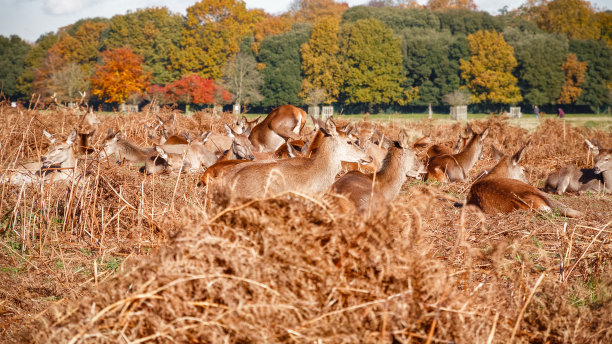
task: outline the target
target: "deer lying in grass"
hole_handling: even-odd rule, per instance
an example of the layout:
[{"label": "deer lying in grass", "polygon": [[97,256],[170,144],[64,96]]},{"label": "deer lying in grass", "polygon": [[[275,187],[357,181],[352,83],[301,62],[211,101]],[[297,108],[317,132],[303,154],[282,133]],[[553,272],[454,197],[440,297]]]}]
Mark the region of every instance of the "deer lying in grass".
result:
[{"label": "deer lying in grass", "polygon": [[362,161],[368,158],[364,150],[359,147],[344,133],[338,132],[332,121],[328,121],[325,129],[320,129],[323,133],[322,143],[317,152],[312,159],[306,158],[296,158],[280,160],[269,162],[256,162],[238,165],[226,174],[221,183],[222,189],[229,197],[231,201],[244,198],[251,199],[277,195],[284,192],[290,191],[308,194],[315,194],[325,192],[334,181],[336,175],[341,169],[341,161]]},{"label": "deer lying in grass", "polygon": [[[170,161],[168,161],[170,170],[175,171],[179,170],[183,165],[183,171],[188,172],[198,172],[202,167],[207,168],[216,163],[218,159],[216,155],[204,147],[204,145],[210,136],[211,132],[206,132],[201,135],[203,142],[192,142],[188,144],[162,145],[155,146],[157,151],[162,150],[166,155],[175,157]],[[183,159],[179,161],[175,156],[181,156]]]},{"label": "deer lying in grass", "polygon": [[502,157],[498,164],[487,174],[479,180],[473,184],[468,194],[466,204],[475,206],[487,213],[508,213],[518,209],[551,212],[555,207],[563,216],[570,217],[580,217],[582,213],[570,208],[559,202],[549,197],[543,192],[528,184],[524,172],[524,168],[519,164],[524,155],[528,143],[518,151],[511,157],[506,156]]},{"label": "deer lying in grass", "polygon": [[399,140],[394,142],[392,146],[390,147],[379,172],[375,176],[366,174],[356,171],[352,171],[345,174],[332,185],[331,192],[346,197],[352,204],[357,211],[363,215],[368,214],[370,209],[372,213],[377,212],[385,203],[393,201],[399,193],[403,184],[408,176],[416,178],[426,171],[414,152],[409,146],[407,133],[403,130],[399,133]]},{"label": "deer lying in grass", "polygon": [[26,169],[20,169],[8,176],[3,176],[2,181],[16,185],[26,184],[39,182],[43,180],[51,180],[55,181],[67,179],[73,177],[76,158],[74,148],[74,144],[77,138],[77,131],[73,130],[68,136],[65,142],[58,142],[53,136],[45,130],[43,132],[46,138],[50,141],[50,145],[47,151],[41,158],[41,163],[27,164]]},{"label": "deer lying in grass", "polygon": [[458,181],[464,181],[468,179],[468,174],[471,169],[477,160],[483,158],[483,151],[484,141],[490,128],[486,128],[481,134],[475,133],[468,125],[469,131],[473,133],[472,137],[470,138],[462,151],[456,154],[445,154],[433,157],[429,162],[427,170],[426,180],[431,179],[442,181],[447,180],[451,182]]},{"label": "deer lying in grass", "polygon": [[573,165],[569,165],[562,168],[560,170],[549,175],[546,181],[545,190],[551,192],[555,192],[560,195],[566,192],[575,192],[579,193],[590,192],[597,193],[601,192],[606,193],[612,193],[612,149],[605,149],[597,142],[597,146],[593,145],[589,140],[585,140],[590,149],[596,157],[594,168],[590,169],[579,169]]},{"label": "deer lying in grass", "polygon": [[161,159],[158,159],[156,153],[153,148],[149,148],[143,149],[137,146],[130,141],[124,138],[121,130],[115,133],[109,128],[107,137],[105,138],[102,149],[98,155],[98,159],[105,159],[113,156],[115,162],[120,163],[124,161],[128,161],[132,163],[139,163],[145,165],[143,171],[148,174],[152,174],[161,172],[165,170],[167,166],[165,161]]},{"label": "deer lying in grass", "polygon": [[275,109],[265,117],[263,121],[256,125],[249,136],[256,152],[272,152],[279,148],[288,138],[295,139],[299,139],[299,134],[306,122],[307,118],[306,112],[301,109],[291,105],[284,105]]},{"label": "deer lying in grass", "polygon": [[82,116],[79,122],[77,133],[78,133],[78,138],[77,151],[82,154],[93,153],[94,151],[92,147],[90,147],[89,141],[92,136],[96,132],[97,128],[101,122],[93,112],[90,108],[90,111],[86,113],[86,115]]}]

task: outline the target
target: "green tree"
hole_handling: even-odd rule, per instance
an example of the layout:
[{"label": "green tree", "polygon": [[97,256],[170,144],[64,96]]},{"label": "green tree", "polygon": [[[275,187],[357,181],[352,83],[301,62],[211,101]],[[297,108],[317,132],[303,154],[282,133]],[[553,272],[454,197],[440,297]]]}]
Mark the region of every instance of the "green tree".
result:
[{"label": "green tree", "polygon": [[386,7],[355,6],[346,11],[343,16],[343,23],[353,23],[359,20],[366,19],[375,19],[379,20],[392,29],[396,34],[400,34],[407,28],[427,28],[437,30],[440,28],[440,21],[434,12],[428,10],[418,9],[405,9]]},{"label": "green tree", "polygon": [[450,30],[452,34],[462,34],[466,35],[475,33],[475,32],[484,30],[501,32],[504,28],[504,19],[500,17],[494,17],[485,12],[479,12],[462,9],[450,9],[446,10],[433,12],[438,16],[440,23],[440,28]]},{"label": "green tree", "polygon": [[476,4],[471,0],[428,0],[426,7],[433,10],[438,10],[459,9],[476,10],[477,8]]},{"label": "green tree", "polygon": [[178,68],[182,74],[196,73],[206,78],[217,79],[222,76],[224,67],[231,57],[238,52],[242,41],[253,28],[256,21],[262,19],[258,11],[248,11],[243,0],[202,0],[187,8],[187,17],[185,26],[182,33],[181,49],[174,58],[174,68]]},{"label": "green tree", "polygon": [[609,86],[612,82],[612,51],[608,45],[603,41],[585,40],[571,40],[569,46],[570,52],[575,53],[579,61],[586,62],[588,67],[586,73],[586,78],[582,88],[582,92],[576,103],[580,105],[588,105],[592,107],[595,112],[599,111],[601,106],[610,105],[610,90]]},{"label": "green tree", "polygon": [[262,92],[264,99],[262,105],[269,107],[273,107],[287,104],[300,105],[303,103],[299,95],[302,83],[301,60],[300,47],[308,40],[313,25],[300,23],[293,26],[292,30],[285,33],[266,37],[262,42],[258,58],[263,68],[261,71],[264,78],[264,84]]},{"label": "green tree", "polygon": [[461,35],[453,35],[448,31],[437,31],[430,29],[408,29],[403,32],[403,42],[404,68],[407,72],[405,84],[418,87],[419,91],[419,99],[414,103],[424,105],[431,104],[436,105],[440,104],[444,95],[458,89],[461,85],[459,62],[461,58],[467,59],[469,55],[467,39]]},{"label": "green tree", "polygon": [[57,42],[58,38],[56,34],[52,33],[48,33],[40,36],[35,43],[35,45],[29,51],[24,62],[24,70],[17,82],[17,89],[24,99],[29,99],[33,93],[37,93],[41,94],[41,90],[34,88],[34,85],[37,69],[40,68],[46,56],[49,49]]},{"label": "green tree", "polygon": [[181,40],[181,31],[185,20],[181,15],[172,13],[165,7],[153,8],[139,9],[134,12],[129,12],[125,15],[114,16],[111,20],[107,36],[103,43],[104,50],[125,46],[130,46],[135,53],[143,57],[146,68],[151,74],[153,83],[167,84],[180,77],[179,70],[171,68],[172,61],[170,57],[176,54]]},{"label": "green tree", "polygon": [[316,89],[324,89],[323,102],[329,104],[336,101],[339,94],[341,83],[341,66],[339,60],[339,38],[340,26],[339,19],[334,17],[324,17],[315,23],[309,41],[301,46],[302,68],[304,76],[301,95],[308,102],[308,95]]},{"label": "green tree", "polygon": [[366,104],[376,107],[385,104],[398,103],[403,104],[414,95],[409,92],[405,92],[402,86],[404,75],[402,68],[402,60],[400,39],[394,36],[392,30],[379,20],[369,19],[363,19],[343,27],[341,51],[344,57],[343,64],[343,82],[342,97],[347,104]]},{"label": "green tree", "polygon": [[0,88],[5,95],[14,100],[19,95],[17,85],[17,78],[24,72],[25,60],[30,49],[30,45],[19,37],[15,35],[8,37],[0,35]]},{"label": "green tree", "polygon": [[518,64],[514,74],[518,77],[518,84],[526,101],[532,105],[555,104],[560,95],[565,76],[561,67],[568,53],[569,45],[564,37],[543,32],[535,34],[524,32],[513,28],[509,28],[504,31],[504,38],[513,46]]},{"label": "green tree", "polygon": [[89,86],[88,75],[84,72],[80,66],[73,62],[70,62],[63,67],[52,74],[48,84],[49,92],[54,94],[57,99],[62,102],[71,102],[80,99],[80,92],[85,92],[89,93]]},{"label": "green tree", "polygon": [[517,86],[517,78],[511,74],[517,63],[512,46],[506,43],[501,33],[485,31],[479,31],[468,36],[468,41],[471,57],[469,61],[460,59],[462,77],[467,83],[467,88],[472,92],[472,100],[476,103],[482,102],[489,103],[517,103],[523,99]]}]

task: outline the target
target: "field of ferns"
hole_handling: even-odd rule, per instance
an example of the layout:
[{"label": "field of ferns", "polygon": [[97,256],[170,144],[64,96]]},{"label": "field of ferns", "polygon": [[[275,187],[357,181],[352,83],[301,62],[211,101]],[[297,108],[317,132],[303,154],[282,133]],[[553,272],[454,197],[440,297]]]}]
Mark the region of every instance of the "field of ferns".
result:
[{"label": "field of ferns", "polygon": [[[156,114],[146,112],[97,116],[101,121],[90,141],[94,153],[78,157],[78,178],[52,183],[0,184],[0,343],[514,343],[612,343],[612,198],[611,194],[567,194],[553,197],[585,214],[572,220],[556,214],[527,211],[490,215],[462,206],[472,182],[441,183],[407,179],[398,198],[367,219],[336,208],[322,197],[288,193],[281,196],[225,206],[205,187],[197,187],[200,173],[171,173],[144,175],[137,166],[95,158],[110,127],[142,147],[154,145],[144,126],[156,123]],[[522,162],[530,184],[541,189],[548,174],[568,164],[591,168],[594,161],[583,139],[597,140],[605,147],[612,147],[612,133],[569,125],[558,119],[544,119],[532,133],[510,125],[500,116],[470,122],[477,133],[489,126],[484,156],[470,172],[471,178],[494,164],[490,144],[510,155],[531,140]],[[4,105],[0,109],[0,174],[13,172],[21,161],[38,161],[48,146],[43,129],[63,140],[81,124],[78,110],[17,110]],[[436,143],[452,146],[466,126],[462,123],[448,124],[434,120],[378,122],[377,129],[394,140],[403,127],[413,142],[427,134]],[[232,116],[198,112],[190,116],[176,115],[175,130],[196,136],[205,131],[224,133],[223,123],[234,123]],[[334,120],[339,127],[347,121],[340,116]],[[302,133],[313,130],[310,120]]]}]

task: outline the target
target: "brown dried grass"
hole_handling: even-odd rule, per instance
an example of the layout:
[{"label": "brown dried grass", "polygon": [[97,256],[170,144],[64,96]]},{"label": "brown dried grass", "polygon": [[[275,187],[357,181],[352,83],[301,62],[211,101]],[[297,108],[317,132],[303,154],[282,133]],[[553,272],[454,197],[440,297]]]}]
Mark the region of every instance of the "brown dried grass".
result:
[{"label": "brown dried grass", "polygon": [[[364,220],[335,210],[320,199],[291,194],[224,209],[206,197],[206,190],[195,187],[197,175],[142,176],[135,167],[119,166],[87,159],[78,163],[89,177],[79,185],[68,183],[23,188],[1,184],[0,311],[0,338],[6,342],[82,343],[117,342],[254,342],[480,343],[531,342],[610,342],[612,338],[612,276],[610,267],[612,202],[611,195],[564,196],[560,200],[588,215],[576,221],[527,211],[487,217],[452,205],[465,197],[469,183],[437,185],[410,181],[398,200],[372,219]],[[612,146],[611,134],[566,126],[559,120],[545,120],[532,136],[496,117],[472,124],[478,132],[490,126],[489,142],[510,154],[532,137],[525,161],[530,181],[537,186],[552,170],[565,163],[588,166],[584,137],[599,139],[604,146]],[[6,169],[17,160],[36,159],[47,147],[40,133],[44,127],[64,138],[77,122],[76,115],[66,111],[17,111],[0,106],[0,116],[13,124],[0,129],[0,167]],[[99,143],[109,127],[121,130],[140,145],[148,144],[142,124],[154,123],[154,114],[143,113],[105,117],[92,142]],[[175,129],[195,134],[212,129],[220,133],[222,124],[230,120],[228,113],[217,119],[203,112],[190,117],[180,116]],[[415,137],[429,132],[437,143],[453,142],[463,126],[437,126],[432,120],[408,125]],[[405,123],[391,122],[378,126],[387,135],[394,138]],[[477,163],[472,175],[494,163],[489,158]]]}]

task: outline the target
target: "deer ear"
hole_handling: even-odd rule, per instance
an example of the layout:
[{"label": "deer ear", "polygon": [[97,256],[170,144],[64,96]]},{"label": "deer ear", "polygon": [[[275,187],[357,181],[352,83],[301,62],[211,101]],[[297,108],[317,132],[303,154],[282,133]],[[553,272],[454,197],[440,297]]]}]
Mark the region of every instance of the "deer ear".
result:
[{"label": "deer ear", "polygon": [[469,122],[466,124],[465,133],[466,135],[470,135],[474,133]]},{"label": "deer ear", "polygon": [[250,122],[243,134],[247,137],[249,137],[252,131],[252,125]]},{"label": "deer ear", "polygon": [[492,144],[491,143],[492,154],[493,158],[498,161],[500,161],[503,157],[505,154],[499,150]]},{"label": "deer ear", "polygon": [[594,155],[598,155],[599,153],[599,147],[594,145],[587,139],[585,139],[585,142],[589,148],[593,153]]},{"label": "deer ear", "polygon": [[402,148],[407,148],[409,145],[408,140],[408,136],[404,129],[402,129],[399,134],[398,140],[399,138],[399,144],[400,144]]},{"label": "deer ear", "polygon": [[49,143],[54,143],[55,141],[54,135],[48,132],[47,130],[43,129],[43,133],[46,138],[51,142]]},{"label": "deer ear", "polygon": [[201,144],[205,144],[211,135],[212,133],[212,131],[207,131],[209,132],[205,132],[201,134],[202,140],[203,138],[203,143]]},{"label": "deer ear", "polygon": [[114,139],[117,140],[122,139],[123,135],[122,135],[121,131],[119,131],[114,135]]},{"label": "deer ear", "polygon": [[487,127],[481,134],[480,140],[481,142],[485,139],[489,132],[489,127]]},{"label": "deer ear", "polygon": [[77,131],[75,130],[73,130],[69,135],[66,141],[66,142],[68,145],[72,145],[76,140],[77,136]]},{"label": "deer ear", "polygon": [[331,135],[332,136],[337,136],[338,132],[335,124],[332,120],[328,120],[325,124],[325,129],[324,133],[327,136]]},{"label": "deer ear", "polygon": [[226,124],[224,124],[224,126],[227,136],[233,139],[235,138],[234,131]]},{"label": "deer ear", "polygon": [[519,163],[522,159],[524,157],[527,146],[531,143],[530,142],[529,140],[522,148],[513,155],[512,160],[512,161],[515,166],[519,164]]}]

